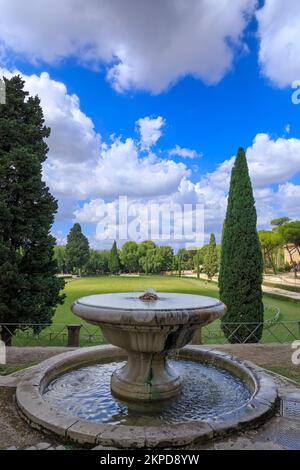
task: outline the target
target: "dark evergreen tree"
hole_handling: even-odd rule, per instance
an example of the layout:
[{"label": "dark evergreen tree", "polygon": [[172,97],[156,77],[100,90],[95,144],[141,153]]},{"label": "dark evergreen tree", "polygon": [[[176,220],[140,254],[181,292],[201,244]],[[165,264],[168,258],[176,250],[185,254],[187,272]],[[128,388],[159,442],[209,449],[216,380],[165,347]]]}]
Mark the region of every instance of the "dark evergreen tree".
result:
[{"label": "dark evergreen tree", "polygon": [[71,229],[68,235],[67,239],[67,243],[65,253],[66,265],[69,272],[77,271],[80,277],[82,270],[89,260],[89,243],[87,238],[82,232],[81,227],[79,223],[75,223]]},{"label": "dark evergreen tree", "polygon": [[[51,322],[57,304],[63,302],[63,296],[59,293],[65,282],[56,276],[57,267],[53,254],[55,240],[49,232],[58,206],[42,179],[42,165],[47,156],[48,148],[44,139],[49,136],[51,130],[44,125],[43,114],[38,97],[28,97],[28,92],[24,91],[24,82],[18,75],[9,79],[4,79],[6,90],[6,104],[0,104],[0,322],[16,324],[21,323],[41,324]],[[10,343],[9,336],[17,330],[17,325],[11,325],[9,334],[6,329],[2,327],[1,336],[6,343]],[[34,326],[34,332],[40,331],[41,326]]]},{"label": "dark evergreen tree", "polygon": [[109,270],[111,274],[118,274],[120,270],[120,263],[118,251],[116,243],[116,241],[114,241],[112,247],[110,251],[109,264]]},{"label": "dark evergreen tree", "polygon": [[215,235],[212,233],[210,237],[210,240],[206,254],[204,258],[203,270],[204,272],[207,276],[210,281],[216,273],[217,274],[219,266],[218,257],[217,247],[216,244]]},{"label": "dark evergreen tree", "polygon": [[[261,285],[262,281],[263,263],[259,240],[256,226],[257,218],[251,182],[248,171],[246,156],[243,148],[239,148],[231,176],[227,211],[223,229],[221,260],[219,278],[220,297],[227,307],[227,312],[222,319],[222,328],[226,336],[231,343],[252,342],[257,342],[261,339],[263,327],[262,325],[264,308],[262,301],[262,290]],[[239,326],[231,323],[237,323],[246,324]]]}]

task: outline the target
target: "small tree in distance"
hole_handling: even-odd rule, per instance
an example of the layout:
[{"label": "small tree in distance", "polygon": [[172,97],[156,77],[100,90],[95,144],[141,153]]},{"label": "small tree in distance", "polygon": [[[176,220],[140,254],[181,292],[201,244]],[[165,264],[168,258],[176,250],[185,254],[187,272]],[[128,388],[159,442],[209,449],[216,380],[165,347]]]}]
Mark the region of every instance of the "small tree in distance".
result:
[{"label": "small tree in distance", "polygon": [[67,238],[67,242],[66,246],[65,255],[66,264],[68,271],[77,271],[80,277],[83,267],[89,262],[89,243],[87,238],[82,232],[81,227],[79,223],[75,223],[71,229]]},{"label": "small tree in distance", "polygon": [[219,266],[218,257],[217,247],[216,244],[215,235],[212,233],[210,237],[210,241],[207,250],[204,260],[203,269],[204,272],[207,276],[210,281],[213,277],[216,273],[217,274]]},{"label": "small tree in distance", "polygon": [[110,273],[115,275],[119,273],[120,269],[120,262],[117,247],[116,241],[114,241],[112,247],[110,251],[109,264],[109,269]]}]

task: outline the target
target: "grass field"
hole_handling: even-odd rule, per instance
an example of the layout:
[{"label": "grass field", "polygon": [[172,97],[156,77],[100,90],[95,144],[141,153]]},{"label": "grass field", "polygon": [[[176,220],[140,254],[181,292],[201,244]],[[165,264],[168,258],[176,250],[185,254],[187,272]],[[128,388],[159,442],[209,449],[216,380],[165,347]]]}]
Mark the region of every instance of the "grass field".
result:
[{"label": "grass field", "polygon": [[[177,292],[204,295],[218,297],[218,288],[216,284],[193,278],[184,277],[180,278],[172,276],[113,276],[109,277],[88,277],[67,281],[65,288],[66,298],[64,304],[58,307],[53,320],[53,326],[45,329],[41,334],[39,338],[33,339],[30,332],[19,332],[14,340],[14,344],[23,345],[39,344],[42,345],[66,345],[66,330],[63,325],[70,323],[79,323],[83,325],[81,333],[81,344],[85,345],[105,342],[100,330],[90,325],[88,325],[82,320],[72,314],[70,307],[73,302],[80,297],[99,293],[120,292],[127,292],[142,291],[146,288],[151,287],[159,291]],[[269,304],[279,307],[281,311],[281,321],[293,321],[300,320],[300,306],[287,300],[275,299],[264,294],[264,301],[265,305]],[[224,342],[224,338],[219,328],[218,320],[205,330],[203,337],[204,343],[213,343]],[[277,338],[283,341],[288,333],[287,331],[280,331],[279,326],[273,325],[272,330]],[[267,342],[275,341],[273,335],[266,331],[263,340]],[[267,309],[266,311],[265,320],[269,320],[272,316],[273,312]],[[292,329],[297,331],[298,326],[295,324]]]}]

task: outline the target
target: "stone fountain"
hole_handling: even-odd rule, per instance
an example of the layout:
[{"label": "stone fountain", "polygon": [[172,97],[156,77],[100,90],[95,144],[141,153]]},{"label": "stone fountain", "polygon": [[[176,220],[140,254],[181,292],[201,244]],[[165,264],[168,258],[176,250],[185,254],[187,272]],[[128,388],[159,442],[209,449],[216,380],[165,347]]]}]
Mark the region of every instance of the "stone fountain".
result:
[{"label": "stone fountain", "polygon": [[[53,433],[60,438],[70,440],[85,446],[98,445],[117,448],[135,448],[180,447],[216,439],[230,433],[257,426],[274,414],[277,408],[278,398],[276,385],[271,377],[253,364],[239,360],[226,353],[204,347],[194,346],[183,347],[191,341],[197,328],[205,325],[220,317],[225,311],[225,306],[215,298],[175,293],[156,293],[152,290],[142,293],[120,293],[95,295],[81,298],[72,305],[73,312],[88,322],[99,326],[107,340],[112,344],[82,348],[55,356],[29,369],[18,384],[16,392],[16,402],[19,412],[33,428]],[[169,359],[167,354],[175,350]]]},{"label": "stone fountain", "polygon": [[205,325],[215,320],[225,313],[225,304],[214,298],[195,295],[172,293],[161,293],[157,294],[152,289],[142,293],[120,293],[93,295],[79,299],[72,306],[72,312],[88,322],[99,326],[108,342],[125,350],[128,356],[128,360],[124,367],[115,371],[111,378],[111,388],[114,395],[124,400],[144,401],[165,400],[178,395],[181,389],[181,379],[178,373],[168,364],[167,357],[169,352],[183,347],[191,341],[197,328]]}]

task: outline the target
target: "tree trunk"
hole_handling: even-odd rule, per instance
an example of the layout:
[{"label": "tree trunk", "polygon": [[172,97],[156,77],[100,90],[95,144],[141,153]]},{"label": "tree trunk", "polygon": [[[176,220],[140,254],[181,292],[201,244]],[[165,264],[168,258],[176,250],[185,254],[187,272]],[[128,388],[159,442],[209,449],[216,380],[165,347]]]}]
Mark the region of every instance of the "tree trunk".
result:
[{"label": "tree trunk", "polygon": [[266,253],[264,249],[263,253],[263,257],[264,269],[264,273],[267,274],[267,266],[266,257]]},{"label": "tree trunk", "polygon": [[287,251],[288,251],[290,258],[291,263],[293,263],[292,250],[290,251],[288,247],[288,245],[285,246]]},{"label": "tree trunk", "polygon": [[268,255],[270,263],[272,267],[273,273],[275,275],[277,274],[276,267],[274,261],[270,252],[269,251]]}]

